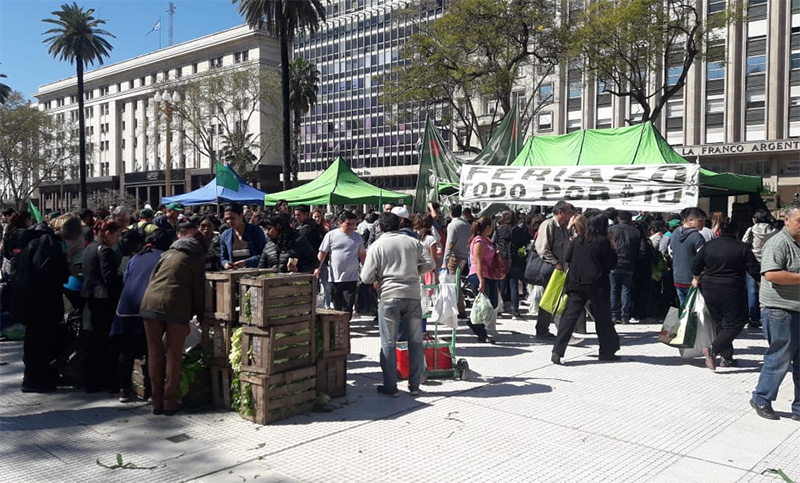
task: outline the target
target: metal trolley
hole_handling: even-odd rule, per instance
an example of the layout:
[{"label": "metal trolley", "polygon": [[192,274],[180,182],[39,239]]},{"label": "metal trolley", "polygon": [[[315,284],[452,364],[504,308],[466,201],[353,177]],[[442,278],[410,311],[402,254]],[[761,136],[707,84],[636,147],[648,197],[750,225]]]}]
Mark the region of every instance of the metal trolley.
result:
[{"label": "metal trolley", "polygon": [[[430,308],[422,317],[426,322],[426,329],[423,342],[424,348],[426,367],[424,378],[437,379],[449,379],[447,378],[466,380],[469,376],[469,368],[468,363],[465,359],[456,357],[456,329],[446,328],[449,332],[449,336],[439,331],[440,322],[429,322],[432,312]],[[435,284],[421,285],[422,290],[428,290],[432,295],[431,300],[435,300],[435,297],[439,296],[442,284],[454,284],[457,297],[460,277],[460,269],[457,269],[454,280]],[[432,335],[430,331],[431,327],[427,327],[428,322],[432,324]]]}]

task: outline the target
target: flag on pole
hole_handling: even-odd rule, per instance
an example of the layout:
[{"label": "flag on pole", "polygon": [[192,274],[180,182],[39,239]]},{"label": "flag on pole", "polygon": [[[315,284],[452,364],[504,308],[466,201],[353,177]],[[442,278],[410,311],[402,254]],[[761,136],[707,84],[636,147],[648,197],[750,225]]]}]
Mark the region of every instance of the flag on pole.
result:
[{"label": "flag on pole", "polygon": [[31,214],[37,223],[41,223],[43,219],[41,212],[38,209],[33,203],[32,200],[29,200],[29,210]]},{"label": "flag on pole", "polygon": [[240,184],[238,179],[232,169],[220,163],[216,163],[216,178],[217,186],[219,186],[238,192]]},{"label": "flag on pole", "polygon": [[161,25],[161,20],[159,17],[159,20],[158,20],[147,34],[151,33],[155,31],[160,31]]}]

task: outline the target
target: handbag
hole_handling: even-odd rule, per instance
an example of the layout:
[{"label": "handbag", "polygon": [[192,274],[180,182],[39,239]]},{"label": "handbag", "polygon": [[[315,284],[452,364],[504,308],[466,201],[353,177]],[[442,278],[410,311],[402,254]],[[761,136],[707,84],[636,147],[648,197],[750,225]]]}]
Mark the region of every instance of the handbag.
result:
[{"label": "handbag", "polygon": [[495,280],[502,280],[508,275],[510,268],[508,261],[500,255],[499,251],[495,251],[491,264],[488,268],[488,278]]},{"label": "handbag", "polygon": [[525,271],[525,280],[532,285],[545,286],[547,285],[553,272],[555,267],[541,258],[535,250],[531,250],[528,255]]},{"label": "handbag", "polygon": [[698,295],[697,288],[691,287],[686,298],[681,306],[679,310],[670,309],[659,334],[659,341],[671,346],[685,349],[694,347],[698,329],[699,317],[696,306],[696,302]]}]

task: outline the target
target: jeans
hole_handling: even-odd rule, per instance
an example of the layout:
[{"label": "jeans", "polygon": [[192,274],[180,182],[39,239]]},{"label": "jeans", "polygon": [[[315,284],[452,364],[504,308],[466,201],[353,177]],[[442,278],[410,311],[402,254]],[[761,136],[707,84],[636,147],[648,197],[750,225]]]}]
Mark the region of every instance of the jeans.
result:
[{"label": "jeans", "polygon": [[519,312],[519,300],[520,296],[519,293],[520,283],[519,279],[507,277],[510,295],[510,299],[512,307],[512,312]]},{"label": "jeans", "polygon": [[764,361],[757,386],[752,395],[752,401],[760,406],[768,405],[777,398],[778,389],[791,366],[794,386],[794,400],[792,406],[792,413],[800,416],[800,312],[769,308],[762,309],[762,330],[769,343],[769,347],[764,356]]},{"label": "jeans", "polygon": [[331,285],[331,291],[333,304],[335,310],[352,313],[355,303],[358,289],[356,280],[352,282],[333,282]]},{"label": "jeans", "polygon": [[402,330],[407,339],[410,371],[409,380],[409,386],[412,390],[419,388],[425,362],[424,358],[421,303],[419,299],[380,299],[378,307],[378,314],[381,343],[380,363],[383,376],[383,384],[385,389],[391,393],[397,390],[397,366],[396,347],[398,331]]},{"label": "jeans", "polygon": [[683,287],[675,286],[675,290],[676,290],[679,302],[679,305],[682,306],[684,301],[687,297],[690,289],[689,287]]},{"label": "jeans", "polygon": [[761,320],[761,314],[759,298],[759,290],[756,279],[748,274],[746,276],[747,297],[749,310],[750,322],[757,322]]},{"label": "jeans", "polygon": [[617,269],[610,272],[610,280],[611,288],[610,299],[612,320],[617,320],[621,319],[626,321],[630,319],[630,316],[632,304],[631,291],[633,280],[634,271],[631,269]]}]

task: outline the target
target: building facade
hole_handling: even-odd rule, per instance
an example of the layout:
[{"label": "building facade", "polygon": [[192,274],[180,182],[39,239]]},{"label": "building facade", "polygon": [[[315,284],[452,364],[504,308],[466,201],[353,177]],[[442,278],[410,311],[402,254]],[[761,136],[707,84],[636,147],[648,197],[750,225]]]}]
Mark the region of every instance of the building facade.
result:
[{"label": "building facade", "polygon": [[[202,143],[179,115],[172,114],[170,153],[170,190],[166,186],[166,106],[155,102],[155,93],[182,93],[188,82],[241,69],[249,69],[255,73],[265,69],[277,72],[279,65],[279,43],[264,32],[240,26],[86,72],[84,76],[87,156],[87,186],[90,194],[105,190],[115,190],[134,199],[138,207],[147,202],[155,206],[163,196],[179,194],[196,189],[213,178],[211,152],[221,161],[224,144],[224,126],[214,124],[213,116],[209,115],[206,143]],[[77,83],[76,76],[40,86],[36,96],[40,109],[77,128]],[[76,161],[60,182],[43,184],[39,189],[40,206],[48,210],[78,207],[78,174]],[[260,145],[263,159],[256,178],[263,189],[276,190],[280,185],[281,148],[279,141]],[[280,104],[273,106],[260,106],[244,128],[252,136],[259,136],[279,125]]]},{"label": "building facade", "polygon": [[412,3],[407,0],[334,0],[327,4],[327,19],[315,34],[297,38],[293,54],[315,64],[320,73],[318,104],[303,117],[298,178],[302,181],[314,179],[338,156],[342,156],[359,176],[383,188],[411,192],[415,189],[419,155],[416,144],[424,131],[425,113],[420,110],[410,116],[382,100],[383,90],[382,75],[406,62],[401,56],[401,49],[420,21],[428,21],[442,15],[443,0],[426,2],[420,17],[410,20],[400,12]]}]

